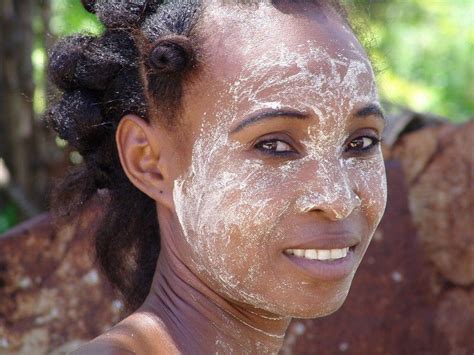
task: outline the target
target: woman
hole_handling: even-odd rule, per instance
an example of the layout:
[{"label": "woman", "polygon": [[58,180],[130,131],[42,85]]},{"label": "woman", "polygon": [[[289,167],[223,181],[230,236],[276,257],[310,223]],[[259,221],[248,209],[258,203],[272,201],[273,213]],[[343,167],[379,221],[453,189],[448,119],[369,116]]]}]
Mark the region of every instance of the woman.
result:
[{"label": "woman", "polygon": [[208,1],[133,1],[97,1],[84,1],[87,10],[96,13],[108,29],[100,39],[80,35],[60,42],[51,56],[50,77],[65,92],[59,104],[51,109],[49,119],[55,130],[82,154],[85,162],[68,176],[57,192],[55,209],[60,217],[71,216],[95,194],[104,201],[105,209],[96,238],[97,256],[110,280],[122,291],[133,312],[118,325],[76,351],[80,354],[101,353],[273,353],[279,351],[290,319],[322,317],[338,309],[346,297],[355,272],[384,211],[386,199],[385,172],[379,144],[384,124],[370,63],[347,22],[343,10],[335,1],[270,1],[266,2]]}]

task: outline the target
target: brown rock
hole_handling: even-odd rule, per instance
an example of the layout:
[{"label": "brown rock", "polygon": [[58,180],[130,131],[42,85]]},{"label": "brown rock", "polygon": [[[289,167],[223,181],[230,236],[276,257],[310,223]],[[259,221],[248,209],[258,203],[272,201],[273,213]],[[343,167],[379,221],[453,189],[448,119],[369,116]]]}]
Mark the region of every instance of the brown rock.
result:
[{"label": "brown rock", "polygon": [[415,180],[424,170],[437,151],[439,146],[439,136],[444,133],[451,131],[456,128],[450,124],[444,124],[444,125],[429,127],[422,129],[403,135],[396,143],[393,147],[390,154],[391,158],[400,160],[407,184],[411,185]]},{"label": "brown rock", "polygon": [[122,303],[118,300],[108,284],[99,273],[92,260],[91,241],[88,237],[94,227],[94,214],[96,210],[91,209],[77,221],[61,229],[57,233],[53,231],[49,214],[42,215],[20,226],[0,238],[0,353],[41,354],[51,353],[55,349],[62,347],[71,350],[71,344],[76,346],[96,336],[120,319],[121,307]]},{"label": "brown rock", "polygon": [[420,239],[428,256],[445,278],[454,284],[467,286],[474,284],[474,230],[472,223],[474,212],[474,153],[473,149],[474,139],[474,121],[447,131],[439,130],[438,135],[436,153],[432,155],[423,170],[416,180],[412,180],[409,195],[409,204],[413,219],[418,230]]},{"label": "brown rock", "polygon": [[474,323],[474,288],[469,291],[459,288],[455,288],[445,293],[439,303],[436,318],[436,327],[446,338],[449,341],[451,354],[472,354],[474,351],[474,341],[473,337]]}]

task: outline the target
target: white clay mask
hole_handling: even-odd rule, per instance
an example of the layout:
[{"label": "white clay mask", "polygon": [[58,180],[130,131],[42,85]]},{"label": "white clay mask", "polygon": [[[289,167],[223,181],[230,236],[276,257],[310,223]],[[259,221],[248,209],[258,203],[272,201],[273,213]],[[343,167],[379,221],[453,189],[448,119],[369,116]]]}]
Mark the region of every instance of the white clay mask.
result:
[{"label": "white clay mask", "polygon": [[[370,239],[383,213],[386,197],[385,174],[383,161],[379,147],[376,153],[364,158],[348,157],[343,154],[348,137],[347,126],[349,110],[362,103],[377,102],[377,97],[370,64],[362,51],[351,43],[338,52],[308,39],[291,46],[284,41],[267,48],[256,57],[252,55],[252,46],[258,46],[259,38],[241,46],[235,56],[246,58],[237,76],[223,79],[222,91],[216,94],[215,106],[203,113],[202,127],[193,149],[191,164],[186,172],[175,181],[173,195],[176,212],[185,239],[192,253],[193,264],[192,269],[207,278],[217,290],[228,298],[279,314],[291,313],[298,314],[305,306],[294,294],[303,290],[311,290],[311,282],[286,265],[280,249],[289,243],[297,226],[291,225],[315,208],[326,209],[334,220],[343,220],[357,211],[367,216],[368,222],[366,239]],[[230,130],[246,114],[269,108],[290,108],[310,113],[311,121],[300,144],[305,152],[297,159],[289,159],[270,165],[266,159],[250,158],[243,153],[249,147],[231,137]],[[217,7],[208,13],[210,20],[226,22],[226,16],[241,16],[243,22],[247,15],[231,8]],[[274,9],[263,5],[259,10],[252,10],[259,21],[259,30],[271,23]],[[341,288],[333,297],[344,298],[348,290],[347,283],[342,284]],[[316,301],[323,309],[328,301],[322,299]],[[325,285],[315,285],[316,289],[324,289]],[[229,45],[228,51],[237,49]]]}]

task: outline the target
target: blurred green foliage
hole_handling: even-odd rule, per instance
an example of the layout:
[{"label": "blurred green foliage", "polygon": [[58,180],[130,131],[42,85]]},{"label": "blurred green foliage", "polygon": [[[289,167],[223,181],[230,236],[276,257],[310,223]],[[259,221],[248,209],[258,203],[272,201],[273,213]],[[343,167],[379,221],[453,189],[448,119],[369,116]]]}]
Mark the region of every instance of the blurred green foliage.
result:
[{"label": "blurred green foliage", "polygon": [[6,205],[2,206],[0,206],[0,234],[1,234],[5,232],[18,223],[19,213],[18,209],[15,205],[11,203],[7,203]]},{"label": "blurred green foliage", "polygon": [[95,35],[100,34],[103,30],[102,24],[97,20],[96,16],[87,12],[81,4],[80,0],[72,0],[68,1],[60,0],[51,0],[51,10],[52,15],[50,21],[50,29],[53,34],[57,36],[61,36],[70,35],[79,32],[83,32]]},{"label": "blurred green foliage", "polygon": [[474,0],[398,0],[386,1],[354,0],[359,10],[357,14],[362,16],[362,21],[355,21],[361,24],[366,24],[369,32],[366,38],[366,44],[374,62],[375,68],[379,73],[377,78],[381,97],[390,102],[406,106],[416,111],[430,112],[444,116],[455,122],[465,121],[474,117]]}]

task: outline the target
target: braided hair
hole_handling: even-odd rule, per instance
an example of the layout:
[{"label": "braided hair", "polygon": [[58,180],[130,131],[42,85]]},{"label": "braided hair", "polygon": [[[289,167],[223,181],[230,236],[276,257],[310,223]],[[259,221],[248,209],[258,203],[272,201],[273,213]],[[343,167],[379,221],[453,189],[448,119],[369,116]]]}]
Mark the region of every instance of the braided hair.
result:
[{"label": "braided hair", "polygon": [[47,111],[46,122],[83,157],[83,163],[73,168],[56,188],[52,195],[52,211],[58,223],[74,216],[99,192],[104,208],[95,237],[96,256],[101,267],[112,283],[123,295],[128,306],[133,309],[141,304],[149,291],[160,247],[159,230],[155,210],[155,201],[136,188],[127,178],[121,166],[115,142],[115,130],[122,116],[133,113],[149,121],[149,102],[153,102],[162,117],[170,124],[178,109],[185,77],[196,65],[197,59],[191,42],[192,30],[197,18],[199,4],[195,1],[181,1],[165,4],[160,1],[82,0],[84,7],[98,17],[106,28],[102,36],[75,35],[59,41],[50,53],[49,78],[63,92],[60,100]]},{"label": "braided hair", "polygon": [[[133,113],[148,121],[153,111],[169,125],[173,125],[179,111],[184,83],[197,73],[202,60],[196,24],[202,7],[200,0],[81,0],[86,10],[95,14],[105,26],[104,33],[99,38],[80,34],[61,39],[50,53],[49,78],[62,92],[59,101],[49,109],[45,117],[47,124],[83,156],[83,162],[72,168],[57,186],[52,195],[51,205],[53,214],[58,224],[76,216],[94,197],[99,196],[103,208],[95,238],[96,256],[101,267],[114,286],[122,293],[128,309],[133,310],[143,302],[149,292],[160,248],[160,240],[155,201],[136,188],[127,178],[121,166],[115,141],[115,131],[121,118],[127,114]],[[341,6],[335,0],[333,6],[341,13]],[[328,2],[314,0],[314,4]]]}]

